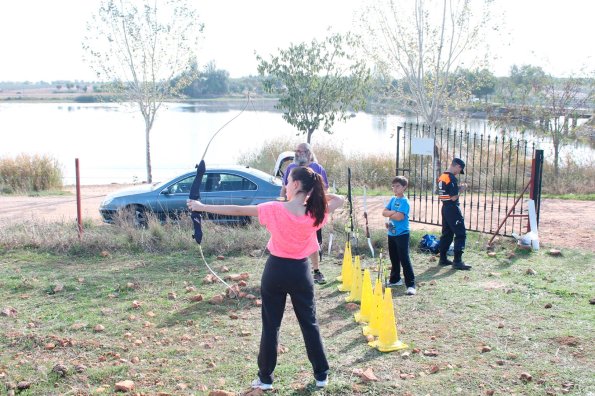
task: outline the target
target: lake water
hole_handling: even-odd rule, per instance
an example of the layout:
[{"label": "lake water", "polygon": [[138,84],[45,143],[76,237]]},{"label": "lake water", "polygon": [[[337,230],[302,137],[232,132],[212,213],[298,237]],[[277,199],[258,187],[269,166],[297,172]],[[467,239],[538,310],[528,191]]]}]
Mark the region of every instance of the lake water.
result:
[{"label": "lake water", "polygon": [[[28,103],[1,103],[0,108],[0,157],[13,157],[20,153],[35,154],[49,154],[63,165],[64,184],[73,184],[75,180],[75,157],[80,159],[81,184],[131,183],[146,180],[144,122],[142,117],[134,108],[117,104]],[[169,102],[158,114],[151,136],[151,148],[153,180],[160,181],[193,169],[203,153],[205,146],[213,134],[241,110],[210,111],[203,106]],[[228,164],[236,162],[242,153],[253,152],[266,141],[276,138],[286,138],[293,141],[305,141],[305,136],[297,137],[295,129],[284,121],[281,113],[251,107],[221,131],[213,141],[205,159],[210,164]],[[313,136],[312,143],[331,142],[347,153],[386,153],[394,156],[396,149],[395,131],[404,121],[411,122],[416,120],[394,115],[376,115],[360,112],[345,123],[335,123],[332,136],[317,130]],[[593,149],[584,145],[574,145],[563,149],[561,159],[567,154],[586,161],[593,158]],[[471,120],[466,129],[472,132],[495,135],[500,133],[489,128],[486,120]],[[549,139],[529,137],[541,148],[546,149],[546,159],[552,157]],[[270,153],[274,158],[279,153]]]}]

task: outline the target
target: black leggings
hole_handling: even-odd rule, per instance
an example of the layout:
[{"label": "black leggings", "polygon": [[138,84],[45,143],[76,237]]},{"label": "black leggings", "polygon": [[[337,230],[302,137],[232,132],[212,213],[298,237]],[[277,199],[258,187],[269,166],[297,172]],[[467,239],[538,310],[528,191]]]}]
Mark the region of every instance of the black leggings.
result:
[{"label": "black leggings", "polygon": [[300,326],[304,340],[309,361],[312,365],[315,378],[321,381],[327,378],[329,367],[324,350],[316,317],[316,311],[314,299],[313,279],[310,270],[310,263],[307,258],[298,260],[278,257],[271,255],[266,263],[261,282],[262,312],[262,330],[258,363],[259,370],[258,375],[263,383],[271,384],[273,380],[273,372],[276,366],[279,331],[285,308],[287,294],[291,297],[292,305]]}]

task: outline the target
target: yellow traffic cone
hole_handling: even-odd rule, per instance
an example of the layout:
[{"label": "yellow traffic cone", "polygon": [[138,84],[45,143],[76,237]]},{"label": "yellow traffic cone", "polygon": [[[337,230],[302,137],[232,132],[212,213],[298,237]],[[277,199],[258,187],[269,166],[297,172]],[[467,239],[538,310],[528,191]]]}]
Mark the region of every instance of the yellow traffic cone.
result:
[{"label": "yellow traffic cone", "polygon": [[370,314],[372,302],[373,294],[371,282],[371,277],[369,269],[365,269],[361,289],[361,307],[360,311],[354,314],[354,318],[356,322],[361,323],[368,323],[370,319]]},{"label": "yellow traffic cone", "polygon": [[353,269],[351,288],[350,294],[344,299],[348,302],[360,302],[362,295],[362,282],[361,267],[360,256],[355,256],[355,263]]},{"label": "yellow traffic cone", "polygon": [[346,269],[345,270],[346,263],[345,261],[347,256],[350,255],[348,256],[352,255],[347,253],[350,252],[350,244],[348,240],[345,244],[345,248],[344,253],[342,267],[341,275],[339,275],[336,279],[338,282],[342,282],[343,277],[343,273]]},{"label": "yellow traffic cone", "polygon": [[353,260],[351,254],[351,247],[349,242],[346,242],[345,252],[343,259],[342,271],[341,276],[336,280],[340,280],[342,283],[338,286],[338,290],[343,291],[350,291],[351,287],[352,277],[352,272]]},{"label": "yellow traffic cone", "polygon": [[381,323],[379,335],[377,340],[369,343],[369,345],[376,348],[382,352],[391,352],[407,348],[408,345],[398,340],[398,334],[396,326],[396,320],[394,312],[391,289],[387,288],[385,292],[381,317]]},{"label": "yellow traffic cone", "polygon": [[378,336],[380,328],[380,319],[382,304],[382,286],[381,281],[377,278],[375,285],[373,294],[371,307],[369,324],[363,328],[363,335],[369,335]]}]

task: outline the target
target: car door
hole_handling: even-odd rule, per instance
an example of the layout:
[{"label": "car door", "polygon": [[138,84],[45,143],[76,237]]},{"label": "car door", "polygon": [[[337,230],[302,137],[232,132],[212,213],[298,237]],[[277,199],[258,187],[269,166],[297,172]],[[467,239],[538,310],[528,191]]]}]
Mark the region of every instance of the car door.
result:
[{"label": "car door", "polygon": [[[191,187],[194,181],[196,174],[190,174],[178,179],[171,183],[163,187],[158,196],[157,207],[152,210],[157,211],[171,215],[187,212],[186,202],[189,197]],[[200,188],[201,192],[201,199],[202,197],[202,190],[204,190],[204,182],[205,178],[203,176],[203,181]]]},{"label": "car door", "polygon": [[[228,172],[221,172],[218,176],[218,184],[213,183],[213,194],[212,198],[214,203],[228,205],[249,205],[253,203],[258,189],[257,185],[245,176],[239,174]],[[207,180],[207,187],[209,186],[209,182]]]}]

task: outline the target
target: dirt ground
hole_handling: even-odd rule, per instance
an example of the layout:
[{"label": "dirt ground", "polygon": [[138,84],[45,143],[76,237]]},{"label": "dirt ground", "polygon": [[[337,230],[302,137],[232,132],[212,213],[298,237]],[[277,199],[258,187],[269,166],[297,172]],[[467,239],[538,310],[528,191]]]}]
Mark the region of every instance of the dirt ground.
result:
[{"label": "dirt ground", "polygon": [[[595,252],[595,201],[576,201],[552,199],[542,200],[539,234],[541,248],[573,248]],[[68,186],[63,189],[70,195],[45,197],[9,196],[0,196],[0,226],[24,219],[42,219],[46,221],[66,221],[75,220],[77,216],[76,195],[76,190],[74,186]],[[81,210],[83,219],[92,219],[101,224],[101,220],[98,210],[100,203],[108,193],[127,187],[128,185],[113,184],[109,185],[81,186]],[[384,220],[380,215],[384,203],[389,197],[368,197],[368,204],[369,221],[371,229],[384,228]],[[412,229],[425,229],[433,233],[439,233],[439,228],[423,224],[412,223]],[[356,200],[356,213],[363,213],[361,198]],[[361,218],[358,224],[365,224]]]}]

